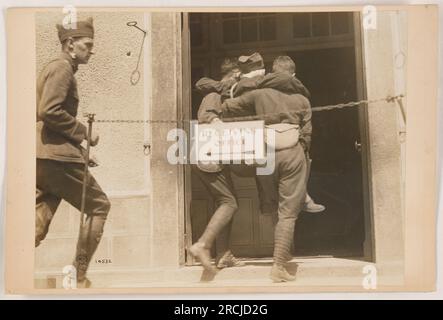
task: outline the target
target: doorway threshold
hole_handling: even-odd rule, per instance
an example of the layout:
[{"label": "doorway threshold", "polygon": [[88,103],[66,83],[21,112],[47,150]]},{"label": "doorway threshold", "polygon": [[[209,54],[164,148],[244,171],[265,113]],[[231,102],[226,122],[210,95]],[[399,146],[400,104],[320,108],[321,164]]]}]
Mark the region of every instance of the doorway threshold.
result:
[{"label": "doorway threshold", "polygon": [[[316,278],[336,276],[340,277],[344,276],[349,277],[357,276],[361,277],[363,267],[372,263],[365,261],[362,257],[350,258],[340,258],[329,256],[313,256],[311,257],[295,257],[288,262],[286,267],[289,272],[297,275],[298,278]],[[228,279],[256,280],[262,278],[268,278],[273,263],[273,259],[268,257],[262,258],[237,258],[247,265],[240,267],[226,268],[222,269],[215,275],[214,280],[219,279],[230,280]],[[202,270],[201,265],[195,265],[182,268],[188,270]]]},{"label": "doorway threshold", "polygon": [[[377,269],[379,277],[378,283],[383,285],[396,286],[402,284],[403,278],[403,269],[401,263],[377,264],[365,261],[358,257],[352,258],[339,258],[327,256],[293,258],[289,263],[287,268],[289,272],[296,275],[296,280],[292,282],[280,283],[274,283],[270,280],[269,275],[273,261],[272,258],[242,258],[246,265],[242,267],[236,267],[221,269],[215,274],[206,273],[201,265],[158,268],[138,268],[134,269],[122,268],[114,268],[110,270],[92,270],[87,274],[93,284],[93,288],[221,288],[247,288],[242,292],[265,292],[266,288],[283,287],[303,288],[303,290],[313,291],[317,288],[329,288],[333,289],[343,287],[361,290],[365,275],[364,270],[369,265]],[[63,274],[52,274],[36,274],[36,288],[62,288]]]}]

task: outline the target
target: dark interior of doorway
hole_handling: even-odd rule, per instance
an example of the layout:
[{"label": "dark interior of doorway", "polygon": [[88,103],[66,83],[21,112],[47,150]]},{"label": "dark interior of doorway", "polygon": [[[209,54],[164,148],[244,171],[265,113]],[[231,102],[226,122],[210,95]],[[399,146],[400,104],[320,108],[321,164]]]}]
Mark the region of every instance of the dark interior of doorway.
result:
[{"label": "dark interior of doorway", "polygon": [[[312,161],[311,173],[308,185],[308,190],[313,199],[327,207],[325,212],[317,214],[302,213],[296,225],[294,248],[296,255],[314,255],[331,254],[337,256],[363,256],[364,228],[364,214],[362,188],[362,165],[361,156],[356,145],[360,142],[359,131],[359,117],[357,109],[346,108],[332,111],[314,112],[312,119],[313,130],[310,154]],[[357,100],[355,52],[353,47],[287,52],[296,62],[298,76],[311,92],[311,106],[316,107]]]}]

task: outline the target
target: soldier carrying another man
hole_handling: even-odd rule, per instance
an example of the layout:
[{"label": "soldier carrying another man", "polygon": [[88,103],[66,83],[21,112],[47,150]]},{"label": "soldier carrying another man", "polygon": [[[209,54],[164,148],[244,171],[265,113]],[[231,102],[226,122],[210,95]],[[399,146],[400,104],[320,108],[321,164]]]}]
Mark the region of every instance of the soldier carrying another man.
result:
[{"label": "soldier carrying another man", "polygon": [[[270,212],[278,217],[274,219],[276,223],[274,245],[274,264],[272,268],[270,277],[275,282],[290,281],[296,278],[286,270],[286,264],[290,258],[290,250],[293,238],[295,222],[304,204],[306,197],[306,187],[307,165],[305,152],[309,149],[311,130],[311,109],[308,99],[300,93],[300,82],[291,75],[283,72],[268,75],[263,78],[264,72],[256,72],[263,69],[263,62],[260,56],[257,54],[252,57],[241,57],[239,61],[240,68],[246,76],[243,82],[234,83],[229,90],[231,97],[234,85],[236,90],[243,90],[243,94],[238,97],[226,99],[227,95],[226,86],[220,85],[214,82],[215,86],[208,86],[212,92],[206,95],[200,107],[199,114],[199,120],[204,119],[207,124],[226,119],[228,122],[230,117],[249,115],[255,115],[262,116],[265,124],[270,126],[283,123],[300,128],[300,140],[289,146],[275,152],[275,160],[276,166],[274,172],[270,175],[257,176],[258,186],[260,194],[262,212]],[[278,65],[281,59],[277,59],[274,64]],[[207,254],[204,260],[209,261]]]}]

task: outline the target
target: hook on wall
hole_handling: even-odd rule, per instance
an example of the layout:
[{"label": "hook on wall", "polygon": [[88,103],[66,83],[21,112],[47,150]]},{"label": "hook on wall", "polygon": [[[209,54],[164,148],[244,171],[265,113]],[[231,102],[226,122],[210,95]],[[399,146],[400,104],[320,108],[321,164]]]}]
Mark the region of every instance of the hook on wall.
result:
[{"label": "hook on wall", "polygon": [[127,22],[127,26],[136,28],[142,32],[143,32],[143,37],[141,45],[139,52],[136,68],[134,70],[131,74],[130,79],[130,81],[132,85],[136,85],[139,81],[140,80],[140,76],[139,65],[141,56],[143,49],[144,41],[147,33],[148,32],[144,30],[137,26],[137,21],[129,21],[131,22]]},{"label": "hook on wall", "polygon": [[149,142],[145,141],[143,145],[143,153],[147,156],[149,156],[151,153],[151,144]]},{"label": "hook on wall", "polygon": [[141,31],[146,35],[147,31],[144,30],[137,26],[137,21],[129,21],[131,22],[127,22],[127,26],[135,27],[136,28]]}]

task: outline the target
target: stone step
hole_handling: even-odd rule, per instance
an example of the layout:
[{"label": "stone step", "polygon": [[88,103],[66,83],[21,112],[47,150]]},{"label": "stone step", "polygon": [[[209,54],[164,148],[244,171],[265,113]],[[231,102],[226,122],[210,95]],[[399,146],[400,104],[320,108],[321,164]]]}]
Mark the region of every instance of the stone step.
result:
[{"label": "stone step", "polygon": [[[313,258],[295,258],[288,265],[288,271],[297,275],[296,281],[280,284],[274,284],[269,278],[269,274],[273,261],[269,259],[260,259],[246,260],[246,266],[242,267],[221,269],[216,275],[205,272],[201,266],[189,266],[177,268],[139,269],[130,270],[117,268],[105,271],[91,270],[88,276],[93,283],[94,288],[139,288],[162,287],[204,287],[273,286],[277,285],[284,286],[361,286],[366,274],[362,271],[366,266],[375,264],[361,260],[324,257],[317,257]],[[384,265],[381,271],[377,270],[377,275],[383,284],[396,284],[402,281],[400,264],[394,263],[390,265]],[[51,287],[62,288],[64,274],[37,274],[36,287]]]}]

